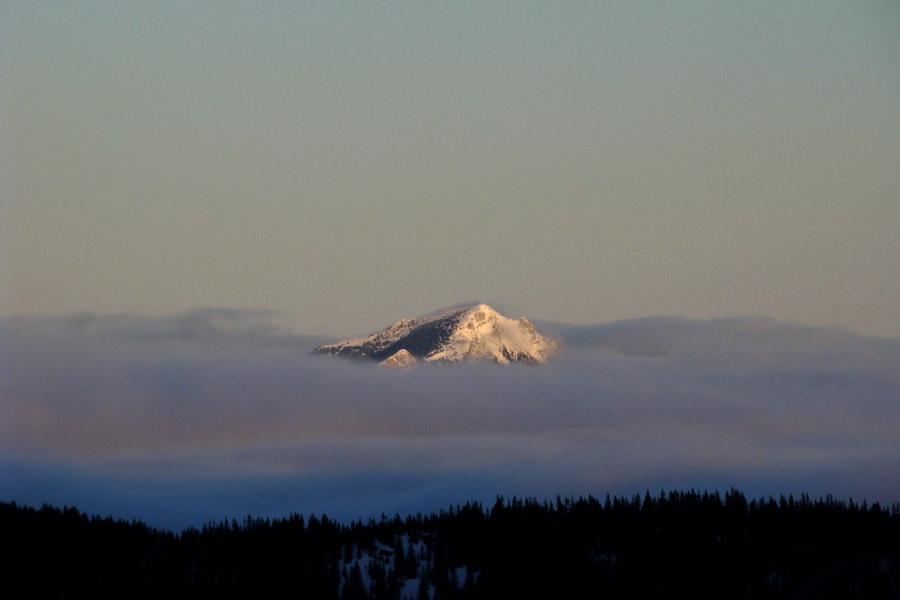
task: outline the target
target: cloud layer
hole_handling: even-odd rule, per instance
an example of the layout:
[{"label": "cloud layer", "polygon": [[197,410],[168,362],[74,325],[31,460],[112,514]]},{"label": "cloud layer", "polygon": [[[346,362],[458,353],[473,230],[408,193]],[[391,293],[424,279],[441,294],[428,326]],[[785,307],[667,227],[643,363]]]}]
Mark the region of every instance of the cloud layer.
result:
[{"label": "cloud layer", "polygon": [[241,311],[201,310],[159,319],[121,315],[7,319],[0,322],[0,497],[25,502],[77,505],[84,510],[176,528],[225,517],[316,512],[344,519],[431,510],[472,499],[491,500],[496,494],[538,496],[643,492],[662,488],[741,488],[752,495],[807,492],[890,502],[900,499],[900,348],[899,340],[866,338],[837,330],[807,328],[761,319],[694,321],[660,318],[554,330],[567,349],[544,367],[453,366],[423,365],[400,373],[308,353],[320,339],[292,334],[269,324],[269,314]]}]

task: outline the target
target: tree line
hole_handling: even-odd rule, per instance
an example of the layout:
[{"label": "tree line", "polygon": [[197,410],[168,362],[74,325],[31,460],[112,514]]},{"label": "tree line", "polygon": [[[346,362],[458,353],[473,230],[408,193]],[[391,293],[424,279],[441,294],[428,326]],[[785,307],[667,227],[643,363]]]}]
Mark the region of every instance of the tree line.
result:
[{"label": "tree line", "polygon": [[489,506],[474,501],[432,513],[341,523],[324,516],[292,514],[280,519],[247,518],[213,522],[178,533],[152,528],[141,522],[86,515],[73,507],[30,507],[0,501],[0,535],[8,551],[0,573],[0,594],[5,598],[76,598],[80,597],[303,598],[330,600],[439,600],[559,598],[658,598],[684,595],[694,598],[900,598],[900,506],[801,496],[749,499],[736,489],[721,493],[691,490],[599,499],[591,496],[550,500],[499,497]]}]

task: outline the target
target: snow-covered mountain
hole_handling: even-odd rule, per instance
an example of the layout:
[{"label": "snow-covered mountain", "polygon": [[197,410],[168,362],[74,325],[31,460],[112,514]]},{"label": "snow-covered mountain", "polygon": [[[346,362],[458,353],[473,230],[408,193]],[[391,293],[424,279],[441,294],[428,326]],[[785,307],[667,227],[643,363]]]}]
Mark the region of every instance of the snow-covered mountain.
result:
[{"label": "snow-covered mountain", "polygon": [[525,317],[515,320],[502,316],[484,303],[459,309],[453,309],[439,314],[400,320],[384,330],[365,337],[350,339],[317,347],[314,352],[353,358],[367,358],[381,361],[387,366],[402,366],[415,361],[410,359],[452,362],[468,360],[487,360],[499,363],[520,362],[541,363],[558,348],[556,344],[538,333]]}]

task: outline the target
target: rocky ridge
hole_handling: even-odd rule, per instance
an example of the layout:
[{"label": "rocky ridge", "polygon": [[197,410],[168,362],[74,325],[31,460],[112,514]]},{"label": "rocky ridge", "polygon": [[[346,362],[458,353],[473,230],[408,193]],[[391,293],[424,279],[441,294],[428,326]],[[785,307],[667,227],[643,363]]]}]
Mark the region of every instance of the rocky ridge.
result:
[{"label": "rocky ridge", "polygon": [[555,343],[537,332],[532,324],[525,318],[511,319],[500,314],[485,303],[446,311],[438,314],[400,320],[389,327],[366,337],[354,338],[317,347],[313,352],[344,357],[376,360],[387,366],[406,366],[418,360],[448,362],[479,360],[504,364],[514,362],[541,363],[558,348]]}]

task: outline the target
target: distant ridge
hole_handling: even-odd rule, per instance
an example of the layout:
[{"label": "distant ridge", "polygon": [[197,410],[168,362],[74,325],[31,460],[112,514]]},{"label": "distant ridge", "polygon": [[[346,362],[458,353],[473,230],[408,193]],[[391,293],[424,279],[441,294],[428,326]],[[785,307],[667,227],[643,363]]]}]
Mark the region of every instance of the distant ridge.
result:
[{"label": "distant ridge", "polygon": [[538,333],[526,318],[511,319],[499,314],[485,303],[453,309],[434,315],[403,319],[383,330],[366,337],[354,338],[314,348],[316,353],[345,357],[377,360],[388,366],[406,366],[419,360],[449,362],[483,360],[504,364],[512,362],[541,363],[558,348],[556,344]]}]

